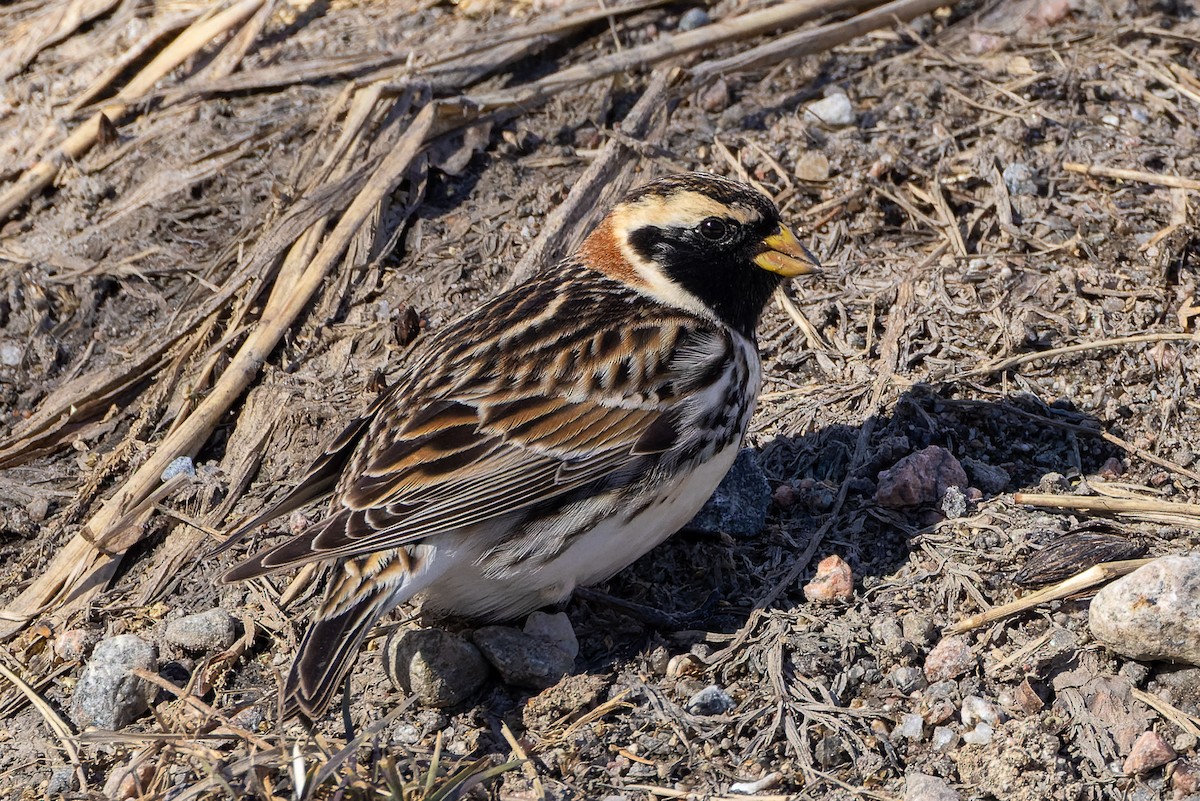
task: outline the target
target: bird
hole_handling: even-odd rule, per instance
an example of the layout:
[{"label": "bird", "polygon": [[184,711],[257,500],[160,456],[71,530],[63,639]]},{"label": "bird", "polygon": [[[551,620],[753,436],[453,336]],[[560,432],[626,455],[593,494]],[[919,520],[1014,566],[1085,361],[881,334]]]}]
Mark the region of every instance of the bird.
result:
[{"label": "bird", "polygon": [[784,222],[773,200],[742,182],[698,171],[660,177],[629,191],[588,234],[573,255],[549,264],[428,338],[408,371],[351,422],[280,501],[230,532],[226,545],[279,516],[328,497],[328,512],[300,532],[249,557],[224,573],[224,582],[236,582],[316,562],[333,565],[326,591],[303,636],[282,689],[282,716],[323,717],[372,627],[392,608],[416,598],[424,612],[482,620],[508,619],[567,600],[574,589],[605,581],[683,527],[707,501],[739,452],[762,382],[756,327],[769,297],[785,279],[820,272],[819,261]]}]

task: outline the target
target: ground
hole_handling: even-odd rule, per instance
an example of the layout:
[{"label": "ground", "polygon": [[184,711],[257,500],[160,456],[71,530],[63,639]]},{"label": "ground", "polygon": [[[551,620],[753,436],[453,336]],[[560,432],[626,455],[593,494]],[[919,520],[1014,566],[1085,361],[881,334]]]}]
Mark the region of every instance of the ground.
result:
[{"label": "ground", "polygon": [[[9,189],[41,158],[57,177],[0,223],[0,596],[10,636],[0,655],[0,783],[13,798],[112,796],[158,798],[293,797],[292,744],[325,772],[308,780],[355,798],[440,763],[530,757],[468,792],[498,798],[634,799],[725,796],[749,782],[776,798],[900,798],[918,773],[943,779],[965,799],[1182,798],[1187,762],[1196,763],[1200,668],[1125,660],[1090,637],[1087,594],[1049,602],[966,631],[961,669],[940,681],[928,658],[956,622],[1029,592],[1013,578],[1034,555],[1094,515],[1019,503],[1017,492],[1152,498],[1159,510],[1107,519],[1103,531],[1151,555],[1197,551],[1200,523],[1166,504],[1200,501],[1200,259],[1194,177],[1200,172],[1200,19],[1188,3],[1106,0],[962,3],[815,53],[713,75],[704,66],[762,43],[752,37],[684,57],[643,135],[617,129],[652,79],[647,61],[550,96],[502,103],[494,120],[435,140],[380,189],[341,257],[309,284],[320,238],[284,257],[304,230],[351,218],[351,200],[405,150],[403,136],[430,95],[501,99],[577,65],[677,35],[688,5],[655,5],[524,39],[530,27],[592,6],[392,1],[254,5],[150,86],[118,96],[208,4],[19,2],[0,19],[4,82],[0,103],[0,178]],[[624,143],[607,182],[636,183],[663,172],[704,169],[757,183],[826,265],[822,278],[795,284],[769,307],[759,333],[766,385],[749,437],[775,497],[763,532],[750,539],[682,532],[607,583],[605,592],[668,613],[689,613],[717,592],[714,609],[682,626],[652,626],[589,599],[565,607],[581,646],[573,675],[541,694],[491,681],[470,701],[443,711],[402,704],[379,659],[388,635],[416,623],[402,610],[379,628],[351,681],[352,748],[339,711],[308,731],[275,720],[273,693],[319,588],[288,577],[224,586],[215,578],[250,546],[202,559],[212,537],[275,497],[433,332],[499,290],[588,167]],[[161,675],[191,687],[205,709],[160,697],[149,713],[114,733],[69,730],[71,698],[87,657],[63,643],[124,632],[157,644]],[[881,473],[932,444],[953,453],[971,479],[963,509],[897,506],[878,494]],[[184,652],[163,637],[168,621],[220,605],[242,621],[228,658]],[[838,555],[853,569],[854,595],[826,606],[807,600],[802,589],[825,556]],[[1155,730],[1181,758],[1138,777],[1122,773],[1135,737]],[[53,147],[90,118],[96,97],[112,119],[94,147],[54,162]],[[165,443],[195,457],[196,474],[148,501]],[[974,695],[1001,712],[990,739],[964,743],[961,711]],[[716,683],[735,704],[721,716],[688,713],[688,698]],[[803,110],[837,92],[849,99],[850,124],[816,121]],[[69,596],[30,601],[41,580],[75,567]],[[99,527],[113,559],[61,556]],[[154,480],[124,506],[121,495],[148,464]],[[753,10],[725,0],[707,10],[714,20]],[[556,242],[576,239],[587,221],[552,233]],[[1094,167],[1137,171],[1123,178],[1087,172]],[[1073,569],[1103,560],[1085,551]]]}]

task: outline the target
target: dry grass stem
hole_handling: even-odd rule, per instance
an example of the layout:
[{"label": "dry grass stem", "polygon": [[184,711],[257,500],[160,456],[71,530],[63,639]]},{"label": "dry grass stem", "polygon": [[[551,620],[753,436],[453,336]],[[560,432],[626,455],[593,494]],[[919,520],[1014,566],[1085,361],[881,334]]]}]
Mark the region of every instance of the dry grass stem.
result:
[{"label": "dry grass stem", "polygon": [[1200,191],[1200,180],[1191,179],[1137,170],[1107,167],[1099,165],[1090,165],[1073,162],[1065,162],[1062,168],[1068,172],[1078,173],[1093,177],[1101,177],[1194,191]]},{"label": "dry grass stem", "polygon": [[1125,575],[1154,560],[1150,558],[1145,558],[1099,564],[1057,584],[1031,593],[1015,601],[992,608],[984,612],[964,619],[946,628],[947,634],[960,634],[1032,609],[1044,603],[1062,599],[1088,590],[1097,585]]}]

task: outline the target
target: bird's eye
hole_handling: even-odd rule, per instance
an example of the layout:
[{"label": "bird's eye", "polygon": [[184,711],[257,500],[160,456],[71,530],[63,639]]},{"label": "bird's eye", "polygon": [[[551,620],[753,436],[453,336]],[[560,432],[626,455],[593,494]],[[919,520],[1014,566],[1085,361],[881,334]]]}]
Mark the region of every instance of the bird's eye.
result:
[{"label": "bird's eye", "polygon": [[716,242],[723,239],[727,236],[729,227],[725,221],[715,217],[710,217],[705,219],[700,223],[699,228],[700,233],[705,239]]}]

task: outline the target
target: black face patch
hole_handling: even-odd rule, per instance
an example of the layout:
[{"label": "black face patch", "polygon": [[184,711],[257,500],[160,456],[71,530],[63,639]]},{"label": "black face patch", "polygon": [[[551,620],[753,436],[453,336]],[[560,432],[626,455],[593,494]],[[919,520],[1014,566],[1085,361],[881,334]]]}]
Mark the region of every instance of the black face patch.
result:
[{"label": "black face patch", "polygon": [[702,228],[703,223],[694,228],[645,226],[629,233],[629,244],[638,256],[659,266],[668,277],[714,310],[722,320],[748,337],[752,337],[762,308],[782,279],[777,275],[762,269],[753,260],[762,248],[762,240],[778,228],[778,217],[772,207],[770,215],[751,225],[742,224],[730,217],[722,220],[726,227],[726,237],[714,242]]}]

